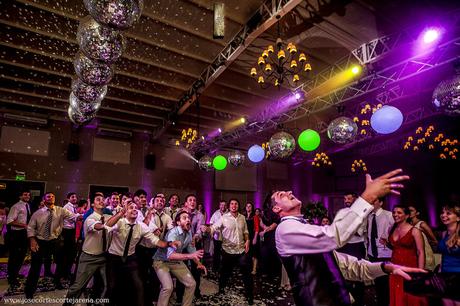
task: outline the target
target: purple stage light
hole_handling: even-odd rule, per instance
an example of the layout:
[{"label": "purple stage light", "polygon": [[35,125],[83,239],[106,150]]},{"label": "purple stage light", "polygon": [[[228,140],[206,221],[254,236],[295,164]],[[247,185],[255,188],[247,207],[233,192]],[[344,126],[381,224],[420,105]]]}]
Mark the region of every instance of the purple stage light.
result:
[{"label": "purple stage light", "polygon": [[423,42],[427,44],[430,44],[438,39],[440,35],[440,31],[438,29],[434,28],[430,28],[426,30],[425,29],[423,36]]},{"label": "purple stage light", "polygon": [[220,128],[218,128],[218,132],[221,133],[222,131],[222,129]]}]

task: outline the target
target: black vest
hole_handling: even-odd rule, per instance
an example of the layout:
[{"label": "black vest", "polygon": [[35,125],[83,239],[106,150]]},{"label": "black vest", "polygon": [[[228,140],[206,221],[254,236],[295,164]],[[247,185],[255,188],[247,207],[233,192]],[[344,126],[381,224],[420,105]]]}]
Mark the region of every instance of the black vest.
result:
[{"label": "black vest", "polygon": [[[292,255],[288,257],[281,257],[281,260],[288,274],[295,302],[297,306],[345,306],[351,305],[350,297],[348,292],[345,288],[345,281],[336,261],[336,259],[332,251],[323,253]],[[297,221],[302,222],[302,220]]]}]

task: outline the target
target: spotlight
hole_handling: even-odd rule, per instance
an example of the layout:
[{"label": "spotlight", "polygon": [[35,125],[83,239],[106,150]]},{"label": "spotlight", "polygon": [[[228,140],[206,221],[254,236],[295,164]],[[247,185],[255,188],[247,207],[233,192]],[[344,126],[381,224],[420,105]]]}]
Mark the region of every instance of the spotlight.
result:
[{"label": "spotlight", "polygon": [[244,124],[246,121],[246,120],[243,116],[240,120],[240,122]]},{"label": "spotlight", "polygon": [[299,93],[295,93],[295,97],[296,99],[300,99],[300,97],[301,97]]},{"label": "spotlight", "polygon": [[361,67],[359,66],[353,66],[351,70],[352,73],[356,75],[357,74],[361,71]]},{"label": "spotlight", "polygon": [[218,132],[221,133],[222,133],[222,129],[220,128],[218,128]]},{"label": "spotlight", "polygon": [[301,98],[305,95],[304,94],[302,90],[298,90],[294,92],[293,91],[293,96],[294,96],[296,100],[298,100],[303,99]]},{"label": "spotlight", "polygon": [[440,32],[438,29],[434,28],[430,28],[426,30],[425,31],[423,35],[423,42],[427,44],[429,44],[437,40],[438,40],[439,36],[440,36]]}]

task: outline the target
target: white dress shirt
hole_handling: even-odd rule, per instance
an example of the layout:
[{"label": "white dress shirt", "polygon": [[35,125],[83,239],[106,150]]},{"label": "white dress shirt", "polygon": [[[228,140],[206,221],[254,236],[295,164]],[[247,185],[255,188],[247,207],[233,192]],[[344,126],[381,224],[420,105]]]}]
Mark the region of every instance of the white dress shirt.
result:
[{"label": "white dress shirt", "polygon": [[[168,230],[172,229],[173,225],[172,220],[170,216],[163,212],[159,213],[161,214],[156,213],[152,216],[150,222],[148,226],[150,232],[152,232],[152,233],[158,229],[162,230],[159,237],[162,241],[165,236]],[[144,242],[144,238],[142,241],[141,239],[140,245],[145,247],[149,247],[149,242]]]},{"label": "white dress shirt", "polygon": [[[358,228],[355,234],[351,236],[352,237],[348,240],[348,244],[363,243],[365,242],[367,231],[367,219],[364,219],[364,221],[362,225],[358,227]],[[339,210],[337,213],[335,218],[341,219],[347,212],[350,208],[349,207],[345,207],[345,208]]]},{"label": "white dress shirt", "polygon": [[[46,240],[45,227],[48,217],[50,213],[47,206],[45,206],[35,212],[32,216],[28,225],[27,232],[27,237],[35,237],[42,240]],[[75,219],[81,214],[73,214],[69,211],[59,206],[55,206],[51,212],[53,216],[51,226],[49,239],[47,240],[52,240],[58,238],[62,231],[64,220],[72,218]]]},{"label": "white dress shirt", "polygon": [[369,214],[368,219],[368,230],[367,234],[368,242],[367,244],[368,254],[374,257],[379,258],[392,258],[392,251],[387,247],[379,242],[380,238],[388,239],[389,235],[389,232],[394,224],[394,220],[391,212],[383,209],[379,208],[375,214],[376,215],[377,231],[377,240],[376,242],[378,255],[372,254],[371,242],[371,237],[373,213]]},{"label": "white dress shirt", "polygon": [[245,250],[245,234],[249,235],[246,221],[244,216],[238,213],[237,217],[235,217],[229,212],[224,214],[220,220],[211,226],[211,232],[213,235],[216,230],[220,230],[222,234],[222,247],[224,251],[230,254],[242,254]]},{"label": "white dress shirt", "polygon": [[[63,228],[68,229],[75,229],[76,220],[74,219],[65,219],[64,222]],[[75,206],[71,203],[70,202],[65,205],[64,206],[63,208],[67,210],[73,214],[76,214],[77,212]]]},{"label": "white dress shirt", "polygon": [[[15,204],[11,207],[7,217],[7,224],[12,223],[10,222],[16,221],[20,223],[27,224],[27,212],[28,210],[30,214],[30,207],[28,203],[21,200]],[[26,228],[14,226],[12,224],[11,229],[14,230],[22,230]]]},{"label": "white dress shirt", "polygon": [[312,225],[307,223],[302,223],[298,221],[298,217],[293,216],[283,217],[281,223],[276,227],[275,237],[276,245],[279,255],[284,257],[296,254],[309,254],[327,252],[331,251],[346,244],[351,237],[361,225],[363,221],[372,210],[373,206],[360,197],[355,202],[345,214],[339,218],[336,217],[331,225],[325,226]]},{"label": "white dress shirt", "polygon": [[[93,212],[85,221],[83,226],[84,234],[85,239],[82,248],[83,252],[93,255],[99,255],[105,252],[107,250],[103,250],[103,230],[96,230],[95,227],[96,224],[102,224],[101,220],[101,216],[98,212]],[[113,216],[111,215],[104,214],[104,221],[106,222]],[[109,245],[109,234],[106,232],[107,242],[106,249]]]},{"label": "white dress shirt", "polygon": [[[219,210],[215,211],[211,217],[210,222],[211,225],[216,223],[220,221],[223,215],[221,211],[220,212],[220,208]],[[215,231],[214,234],[214,239],[220,241],[222,241],[222,233],[219,231]]]},{"label": "white dress shirt", "polygon": [[359,281],[363,282],[372,280],[378,277],[387,274],[382,270],[380,262],[372,263],[368,261],[364,260],[358,260],[358,258],[342,253],[334,251],[334,255],[336,256],[337,262],[341,272],[345,279],[351,281]]},{"label": "white dress shirt", "polygon": [[[130,229],[129,223],[127,219],[123,218],[116,223],[110,230],[111,236],[111,241],[109,249],[109,253],[115,255],[119,256],[123,256],[125,245],[127,241],[128,236]],[[147,225],[142,222],[135,221],[133,231],[128,251],[128,256],[132,256],[135,252],[135,248],[139,241],[143,238],[143,245],[151,248],[156,247],[158,242],[160,239],[150,231]]]}]

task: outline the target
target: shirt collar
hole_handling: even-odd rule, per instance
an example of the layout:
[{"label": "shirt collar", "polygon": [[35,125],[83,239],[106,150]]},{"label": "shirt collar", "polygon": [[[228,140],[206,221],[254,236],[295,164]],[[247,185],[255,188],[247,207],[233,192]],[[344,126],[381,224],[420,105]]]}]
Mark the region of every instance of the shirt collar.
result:
[{"label": "shirt collar", "polygon": [[376,216],[379,216],[383,211],[384,210],[380,207],[375,213]]},{"label": "shirt collar", "polygon": [[297,220],[301,222],[305,222],[306,221],[304,217],[301,215],[294,215],[290,216],[285,216],[281,218],[281,221],[283,221],[291,219]]},{"label": "shirt collar", "polygon": [[182,235],[184,232],[181,227],[182,226],[176,226],[177,230],[179,235]]}]

